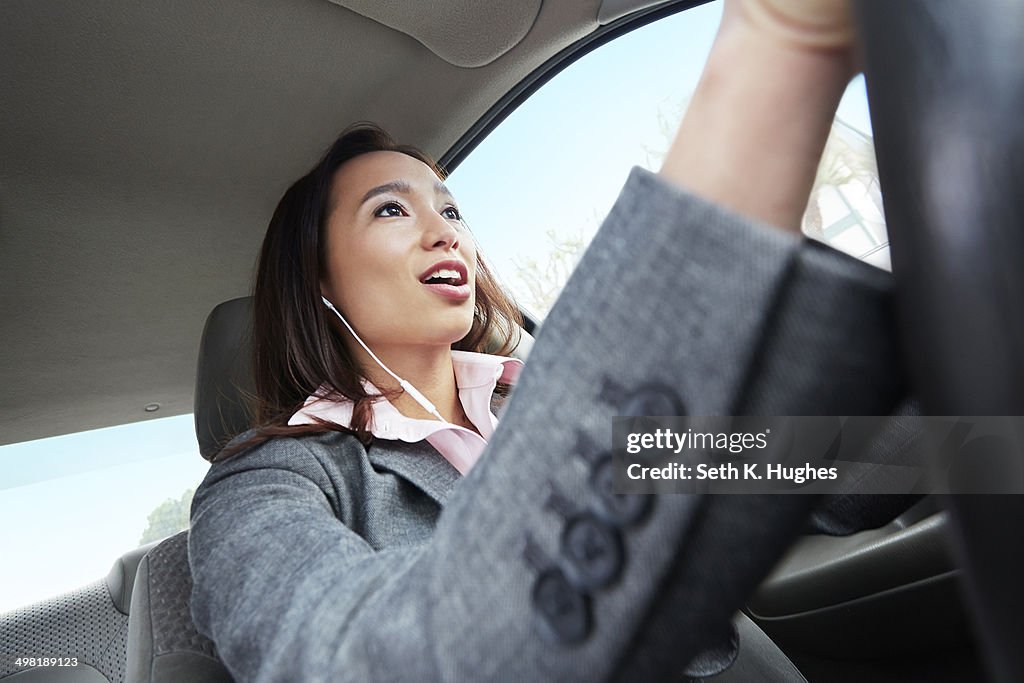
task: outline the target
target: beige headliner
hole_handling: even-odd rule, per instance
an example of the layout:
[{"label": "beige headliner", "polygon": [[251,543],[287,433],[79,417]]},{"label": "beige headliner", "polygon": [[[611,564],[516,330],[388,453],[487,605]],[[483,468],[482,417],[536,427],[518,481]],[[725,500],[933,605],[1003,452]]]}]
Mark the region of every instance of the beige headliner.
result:
[{"label": "beige headliner", "polygon": [[[353,120],[370,119],[437,156],[445,152],[504,94],[555,53],[623,13],[655,2],[640,0],[529,1],[499,12],[472,11],[479,3],[463,0],[431,2],[436,21],[401,16],[402,2],[376,3],[379,20],[418,35],[413,37],[326,0],[98,1],[5,0],[0,6],[0,418],[0,444],[191,412],[197,344],[206,314],[219,302],[248,293],[254,256],[273,207],[287,185],[310,166],[338,131]],[[463,44],[447,27],[453,15],[470,35]],[[370,15],[374,3],[352,0],[347,3]],[[155,414],[142,409],[153,401],[162,406]],[[469,69],[446,62],[486,64]]]}]

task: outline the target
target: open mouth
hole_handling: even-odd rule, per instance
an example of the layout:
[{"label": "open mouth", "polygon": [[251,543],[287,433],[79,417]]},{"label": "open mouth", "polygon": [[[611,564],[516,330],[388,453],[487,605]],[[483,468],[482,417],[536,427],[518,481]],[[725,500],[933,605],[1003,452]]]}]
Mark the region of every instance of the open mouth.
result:
[{"label": "open mouth", "polygon": [[420,276],[420,282],[425,285],[433,292],[446,298],[458,300],[468,299],[471,293],[468,281],[468,275],[466,267],[461,261],[449,260],[435,264]]},{"label": "open mouth", "polygon": [[456,285],[461,285],[465,284],[465,278],[461,273],[456,270],[443,268],[435,270],[422,281],[425,284],[431,285],[436,284]]}]

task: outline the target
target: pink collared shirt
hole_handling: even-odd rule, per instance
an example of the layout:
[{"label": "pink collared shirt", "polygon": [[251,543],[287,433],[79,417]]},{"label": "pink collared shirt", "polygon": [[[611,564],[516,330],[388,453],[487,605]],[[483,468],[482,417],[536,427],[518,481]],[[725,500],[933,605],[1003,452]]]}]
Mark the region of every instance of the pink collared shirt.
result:
[{"label": "pink collared shirt", "polygon": [[[479,433],[463,427],[430,419],[415,419],[404,416],[385,398],[371,403],[372,420],[370,432],[375,438],[417,442],[425,439],[463,475],[467,474],[477,461],[498,423],[497,417],[490,410],[491,397],[497,383],[515,384],[524,364],[518,359],[479,353],[452,350],[452,359],[459,396],[466,414]],[[353,404],[350,400],[334,401],[322,397],[321,390],[308,397],[302,408],[289,419],[288,425],[316,424],[314,417],[346,427],[351,425]],[[365,379],[363,384],[369,394],[381,393]]]}]

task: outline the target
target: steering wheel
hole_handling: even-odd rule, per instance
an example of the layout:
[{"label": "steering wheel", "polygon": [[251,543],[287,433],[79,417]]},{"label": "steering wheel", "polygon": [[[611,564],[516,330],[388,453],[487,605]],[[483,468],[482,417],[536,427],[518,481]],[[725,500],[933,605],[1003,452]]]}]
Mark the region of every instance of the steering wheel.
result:
[{"label": "steering wheel", "polygon": [[[902,341],[917,394],[927,415],[1024,415],[1024,258],[1024,197],[1018,188],[1024,171],[1024,51],[1024,4],[1010,0],[902,0],[898,2],[856,0],[856,14],[862,30],[866,78],[897,291],[897,315]],[[944,498],[982,645],[996,680],[1024,681],[1024,621],[1019,616],[1024,603],[1024,532],[1024,495],[954,495]],[[1024,452],[1024,435],[1018,426],[1015,439],[1006,441],[1002,456],[1017,463]]]}]

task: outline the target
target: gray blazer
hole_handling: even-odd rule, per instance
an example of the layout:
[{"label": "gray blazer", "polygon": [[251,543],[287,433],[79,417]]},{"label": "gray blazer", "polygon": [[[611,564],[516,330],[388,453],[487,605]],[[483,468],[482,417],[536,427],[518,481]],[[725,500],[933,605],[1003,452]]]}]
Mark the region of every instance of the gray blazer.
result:
[{"label": "gray blazer", "polygon": [[611,496],[604,486],[612,416],[624,414],[888,414],[900,392],[889,314],[890,275],[820,246],[756,225],[675,188],[649,172],[634,168],[620,196],[549,316],[488,450],[464,480],[430,445],[378,441],[367,449],[351,436],[336,434],[273,440],[212,467],[193,498],[188,552],[194,583],[191,606],[197,628],[216,642],[222,659],[238,681],[578,681],[671,679],[697,653],[720,638],[731,617],[805,520],[811,496]]}]

